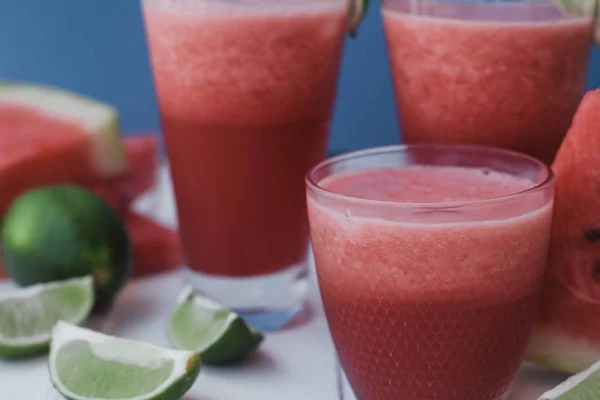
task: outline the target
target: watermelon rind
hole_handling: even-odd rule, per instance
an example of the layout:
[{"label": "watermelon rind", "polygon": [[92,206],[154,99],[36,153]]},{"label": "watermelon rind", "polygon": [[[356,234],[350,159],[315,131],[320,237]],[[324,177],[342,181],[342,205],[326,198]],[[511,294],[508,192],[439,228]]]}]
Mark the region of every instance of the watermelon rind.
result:
[{"label": "watermelon rind", "polygon": [[28,107],[56,119],[72,123],[80,127],[89,136],[90,144],[93,154],[92,165],[99,178],[115,176],[126,172],[127,168],[126,158],[120,137],[120,127],[119,112],[115,107],[88,97],[55,87],[23,82],[0,81],[0,104],[4,103],[16,106]]},{"label": "watermelon rind", "polygon": [[555,328],[542,325],[538,325],[535,329],[531,340],[528,345],[526,356],[526,360],[558,371],[572,374],[580,372],[588,368],[600,359],[600,344],[591,342],[584,338],[576,338],[568,335]]}]

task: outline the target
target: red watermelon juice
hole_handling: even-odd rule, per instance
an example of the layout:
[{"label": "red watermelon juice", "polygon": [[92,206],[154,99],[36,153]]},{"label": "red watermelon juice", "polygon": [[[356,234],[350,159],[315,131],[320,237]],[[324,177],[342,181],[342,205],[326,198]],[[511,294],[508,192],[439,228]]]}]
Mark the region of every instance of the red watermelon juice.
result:
[{"label": "red watermelon juice", "polygon": [[369,150],[340,157],[323,163],[312,172],[308,186],[308,210],[320,288],[330,329],[343,367],[359,400],[395,400],[458,399],[496,400],[504,399],[520,365],[535,320],[548,250],[552,211],[552,179],[550,171],[538,161],[516,153],[477,147],[418,145]]},{"label": "red watermelon juice", "polygon": [[386,0],[383,7],[383,16],[403,138],[405,142],[445,142],[501,146],[527,153],[550,164],[567,131],[584,92],[593,28],[592,15],[566,15],[550,0],[531,2],[434,1]]},{"label": "red watermelon juice", "polygon": [[[201,274],[199,285],[215,292],[216,283],[208,285],[210,278],[234,278],[222,281],[224,290],[213,295],[231,306],[255,308],[268,307],[256,298],[234,301],[227,296],[252,290],[234,286],[246,278],[268,277],[292,269],[303,271],[308,242],[308,230],[303,179],[309,168],[324,157],[344,35],[347,27],[348,3],[343,0],[308,1],[246,0],[235,2],[212,0],[204,2],[145,0],[144,9],[148,40],[166,145],[176,196],[181,236],[189,268]],[[281,286],[281,294],[289,296],[290,288]],[[272,299],[272,303],[286,303],[281,299]]]}]

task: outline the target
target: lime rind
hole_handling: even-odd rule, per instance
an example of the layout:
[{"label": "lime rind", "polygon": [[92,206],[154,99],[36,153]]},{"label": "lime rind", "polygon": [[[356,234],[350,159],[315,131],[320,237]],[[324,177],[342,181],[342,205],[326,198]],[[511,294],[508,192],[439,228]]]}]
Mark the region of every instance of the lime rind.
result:
[{"label": "lime rind", "polygon": [[230,364],[239,361],[257,349],[264,339],[263,335],[248,325],[241,316],[202,294],[195,291],[190,287],[185,287],[177,298],[175,308],[171,315],[168,332],[169,337],[174,346],[180,349],[196,351],[200,353],[204,363],[216,365]]},{"label": "lime rind", "polygon": [[369,0],[350,0],[350,12],[349,33],[351,37],[356,37],[357,31],[360,24],[365,16],[368,9],[369,4]]},{"label": "lime rind", "polygon": [[[166,349],[140,342],[106,335],[63,322],[59,322],[53,330],[49,366],[50,375],[53,386],[66,398],[70,400],[102,400],[106,398],[124,400],[176,400],[181,398],[191,387],[198,377],[201,365],[199,354],[194,352]],[[77,370],[76,374],[65,371],[60,371],[59,360],[63,355],[71,361],[73,356],[69,351],[70,346],[84,343],[93,355],[94,361],[100,360],[108,364],[117,362],[129,371],[155,369],[168,364],[170,373],[168,377],[161,382],[157,382],[153,389],[148,392],[131,395],[131,385],[141,384],[139,380],[132,380],[125,376],[120,376],[119,380],[130,384],[128,388],[122,388],[128,393],[120,397],[114,397],[114,392],[108,397],[101,397],[97,394],[91,398],[75,392],[62,381],[61,376],[68,376],[71,381],[74,375],[85,378],[75,384],[88,389],[91,384],[114,391],[115,387],[114,382],[103,382],[102,370],[96,368],[92,371],[86,371],[86,362],[93,362],[89,357],[72,365],[73,373]],[[94,383],[85,381],[86,376],[93,376]]]},{"label": "lime rind", "polygon": [[185,350],[193,350],[186,344],[182,341],[179,341],[175,321],[177,309],[189,302],[193,302],[193,307],[201,309],[208,310],[215,312],[227,312],[226,320],[221,321],[222,325],[220,330],[216,331],[214,335],[211,339],[195,349],[193,349],[201,354],[206,350],[215,345],[225,333],[230,325],[237,319],[242,317],[232,311],[228,310],[220,304],[206,296],[202,295],[191,287],[187,286],[181,291],[176,300],[176,309],[172,316],[169,328],[169,335],[173,343],[177,348]]},{"label": "lime rind", "polygon": [[218,341],[216,341],[209,347],[203,350],[202,357],[206,364],[219,365],[226,365],[235,363],[241,361],[258,348],[264,339],[264,336],[259,332],[248,326],[241,317],[236,317],[231,323]]},{"label": "lime rind", "polygon": [[566,400],[589,399],[593,399],[600,398],[600,360],[587,369],[577,374],[572,376],[554,388],[546,392],[539,397],[538,400]]},{"label": "lime rind", "polygon": [[[17,291],[0,296],[0,313],[4,313],[0,320],[4,322],[0,328],[0,358],[22,358],[39,354],[47,351],[50,342],[52,329],[57,322],[62,319],[74,324],[79,324],[85,321],[93,308],[94,300],[94,292],[93,281],[90,275],[82,278],[76,278],[58,282],[34,285]],[[29,335],[25,332],[19,332],[19,330],[36,330],[33,334]],[[11,335],[7,333],[7,329],[12,329]]]}]

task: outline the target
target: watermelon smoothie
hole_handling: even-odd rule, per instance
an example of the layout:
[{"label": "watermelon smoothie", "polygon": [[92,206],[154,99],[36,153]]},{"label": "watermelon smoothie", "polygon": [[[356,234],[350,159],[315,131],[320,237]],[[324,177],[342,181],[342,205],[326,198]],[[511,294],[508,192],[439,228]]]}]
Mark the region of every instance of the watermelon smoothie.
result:
[{"label": "watermelon smoothie", "polygon": [[495,400],[504,399],[520,365],[536,315],[549,244],[553,195],[552,174],[541,162],[518,153],[492,148],[426,144],[405,147],[399,146],[364,151],[335,158],[316,167],[308,178],[308,206],[312,239],[321,293],[330,329],[341,363],[359,400],[391,400],[460,399]]},{"label": "watermelon smoothie", "polygon": [[417,2],[406,0],[385,0],[383,7],[383,16],[403,138],[405,142],[444,142],[500,146],[524,152],[550,163],[570,125],[572,118],[583,95],[593,32],[592,15],[565,15],[549,0],[533,2],[487,3],[470,0],[465,2],[424,0]]},{"label": "watermelon smoothie", "polygon": [[[189,268],[198,273],[197,286],[232,307],[258,309],[287,303],[291,291],[289,286],[296,278],[305,276],[305,259],[308,247],[308,224],[304,194],[304,176],[325,154],[344,36],[348,25],[348,3],[344,0],[218,0],[196,1],[174,0],[145,0],[143,4],[149,46],[162,122],[177,202],[181,236]],[[256,279],[270,279],[278,274],[287,274],[283,282],[267,284]],[[254,279],[256,287],[240,286],[244,279]]]}]

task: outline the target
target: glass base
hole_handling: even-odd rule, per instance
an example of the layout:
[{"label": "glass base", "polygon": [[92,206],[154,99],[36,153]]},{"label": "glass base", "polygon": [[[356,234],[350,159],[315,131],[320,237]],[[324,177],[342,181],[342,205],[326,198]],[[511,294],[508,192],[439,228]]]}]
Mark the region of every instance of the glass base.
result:
[{"label": "glass base", "polygon": [[[336,374],[338,393],[337,400],[359,400],[354,393],[349,381],[338,360],[336,363]],[[512,396],[513,392],[514,382],[509,388],[505,394],[495,400],[507,400],[515,398]],[[337,360],[337,353],[336,358]]]},{"label": "glass base", "polygon": [[246,277],[225,277],[205,274],[185,267],[185,283],[190,285],[197,290],[212,298],[241,315],[251,326],[260,331],[271,331],[283,329],[302,310],[308,287],[308,277],[306,264],[293,266],[274,274]]}]

